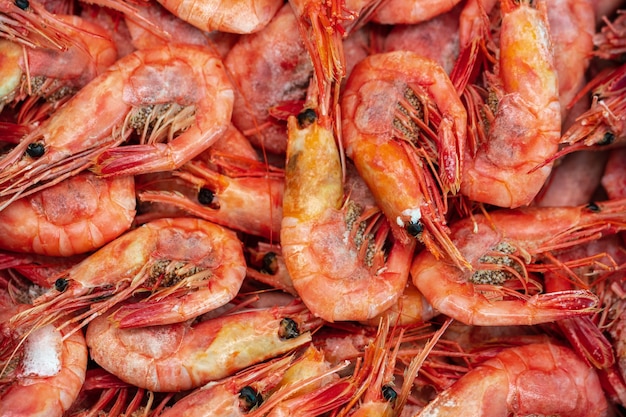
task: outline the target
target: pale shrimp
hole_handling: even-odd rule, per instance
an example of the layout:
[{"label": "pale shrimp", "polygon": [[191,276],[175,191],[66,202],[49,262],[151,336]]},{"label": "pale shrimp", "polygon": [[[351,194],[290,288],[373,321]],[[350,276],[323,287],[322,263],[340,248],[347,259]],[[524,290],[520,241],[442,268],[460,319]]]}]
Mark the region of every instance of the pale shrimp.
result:
[{"label": "pale shrimp", "polygon": [[104,315],[93,320],[87,327],[86,338],[92,358],[105,369],[130,384],[157,392],[189,390],[231,375],[247,367],[288,352],[311,341],[311,330],[321,324],[300,304],[264,309],[243,310],[194,323],[189,322],[129,329],[120,329]]},{"label": "pale shrimp", "polygon": [[[199,160],[192,160],[172,174],[184,182],[173,190],[166,188],[172,182],[165,182],[162,189],[154,182],[149,183],[149,188],[142,189],[138,194],[139,200],[143,202],[169,204],[182,209],[190,215],[214,222],[232,229],[273,240],[278,238],[281,224],[284,181],[284,173],[278,169],[270,170],[265,164],[255,160],[247,160],[236,158],[230,161],[225,156],[221,161],[217,158],[213,158],[213,164],[221,164],[227,168],[221,173]],[[228,164],[233,169],[228,173]]]},{"label": "pale shrimp", "polygon": [[[467,114],[448,75],[436,62],[409,51],[395,51],[382,54],[371,55],[357,65],[347,81],[341,102],[343,141],[347,156],[353,160],[359,172],[372,191],[380,208],[389,220],[396,236],[403,242],[414,241],[416,236],[428,249],[439,255],[445,254],[460,264],[466,263],[448,239],[445,215],[446,207],[440,195],[439,182],[444,193],[458,191],[466,137]],[[430,169],[438,162],[438,180]],[[384,167],[391,163],[394,167],[392,172]]]},{"label": "pale shrimp", "polygon": [[238,0],[233,2],[216,0],[188,1],[174,0],[158,0],[163,6],[179,18],[190,23],[203,31],[217,31],[242,34],[247,34],[259,31],[266,27],[283,4],[282,0]]},{"label": "pale shrimp", "polygon": [[459,0],[387,0],[380,5],[372,15],[372,21],[384,24],[415,24],[425,22],[450,11],[461,1]]},{"label": "pale shrimp", "polygon": [[546,252],[570,247],[624,230],[626,226],[626,212],[623,199],[572,207],[533,207],[522,209],[502,209],[483,215],[475,215],[458,221],[451,226],[453,242],[472,265],[473,271],[463,271],[449,262],[438,260],[431,254],[425,251],[417,254],[411,268],[413,282],[435,309],[466,324],[483,325],[514,325],[543,323],[594,312],[598,302],[597,297],[587,290],[576,290],[532,295],[519,293],[505,286],[517,279],[529,290],[533,285],[526,265],[537,261]]},{"label": "pale shrimp", "polygon": [[117,51],[107,31],[96,24],[84,20],[78,16],[68,15],[60,15],[56,18],[67,24],[66,33],[74,39],[71,46],[63,50],[36,48],[24,48],[20,45],[6,40],[0,40],[0,47],[7,57],[1,61],[0,72],[4,75],[0,92],[0,111],[5,104],[24,100],[31,95],[34,99],[42,97],[49,101],[59,101],[77,91],[115,62],[117,58]]},{"label": "pale shrimp", "polygon": [[[233,91],[220,58],[207,48],[193,45],[172,44],[161,48],[135,52],[119,60],[84,87],[61,108],[28,135],[0,160],[0,197],[5,198],[2,209],[12,200],[44,188],[89,167],[101,175],[124,175],[169,170],[177,168],[212,145],[228,127],[232,111]],[[130,137],[136,128],[141,139],[150,143],[121,147],[117,146]],[[169,143],[152,143],[169,138]]]},{"label": "pale shrimp", "polygon": [[132,176],[123,176],[112,178],[100,178],[89,172],[84,172],[64,180],[48,188],[15,201],[0,212],[0,248],[13,251],[53,256],[67,256],[94,251],[117,237],[130,228],[134,218],[136,202],[134,180]]},{"label": "pale shrimp", "polygon": [[497,99],[497,106],[493,120],[489,121],[488,137],[473,152],[469,146],[465,156],[460,192],[472,200],[504,207],[516,207],[529,204],[542,187],[551,170],[551,164],[536,167],[557,153],[561,127],[561,123],[558,84],[547,20],[546,2],[501,0],[501,24],[499,42],[499,59],[496,64],[495,73],[489,76],[489,88]]},{"label": "pale shrimp", "polygon": [[610,199],[615,199],[626,198],[626,148],[620,148],[611,150],[601,179],[601,183],[609,198]]},{"label": "pale shrimp", "polygon": [[237,295],[246,273],[245,261],[241,244],[235,233],[215,224],[203,220],[191,218],[167,218],[147,223],[117,238],[67,271],[55,281],[55,286],[46,293],[34,300],[32,307],[12,318],[12,322],[15,326],[46,323],[63,313],[79,311],[88,306],[88,311],[79,316],[70,319],[68,323],[79,321],[81,327],[118,302],[139,293],[151,293],[147,298],[117,309],[109,319],[121,327],[133,327],[182,322],[226,304]]},{"label": "pale shrimp", "polygon": [[[236,86],[235,103],[231,122],[248,137],[254,146],[266,152],[283,155],[286,149],[287,137],[285,123],[272,117],[268,110],[285,102],[304,100],[313,69],[304,44],[299,36],[284,36],[285,33],[298,33],[298,22],[289,5],[285,3],[265,29],[255,34],[242,36],[225,57],[224,62]],[[270,43],[273,48],[266,48]]]},{"label": "pale shrimp", "polygon": [[349,200],[345,201],[339,152],[331,130],[322,126],[314,110],[307,109],[296,118],[292,116],[288,123],[289,132],[281,238],[282,253],[294,286],[301,298],[313,313],[327,321],[366,320],[382,312],[394,304],[404,288],[408,278],[408,265],[415,246],[414,240],[404,244],[395,239],[390,241],[390,248],[383,252],[382,247],[390,236],[388,223],[375,207],[364,208]]},{"label": "pale shrimp", "polygon": [[517,415],[566,415],[572,417],[583,417],[608,416],[608,404],[596,373],[574,354],[570,349],[551,342],[531,344],[504,349],[494,357],[481,363],[471,370],[450,387],[442,392],[414,417],[437,417],[468,415],[479,417]]}]

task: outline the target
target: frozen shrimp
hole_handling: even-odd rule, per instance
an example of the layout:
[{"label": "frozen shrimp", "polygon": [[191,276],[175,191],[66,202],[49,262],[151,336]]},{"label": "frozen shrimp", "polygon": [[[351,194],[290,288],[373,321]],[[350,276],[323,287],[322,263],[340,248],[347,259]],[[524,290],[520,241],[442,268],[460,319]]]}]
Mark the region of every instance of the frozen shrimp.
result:
[{"label": "frozen shrimp", "polygon": [[488,129],[486,141],[480,143],[475,151],[469,145],[465,156],[460,192],[472,200],[502,207],[517,207],[529,204],[542,187],[551,170],[551,164],[539,165],[556,154],[560,137],[561,123],[557,73],[555,68],[546,10],[546,2],[501,0],[501,24],[499,42],[499,57],[494,74],[490,77],[489,86],[497,98],[497,109]]},{"label": "frozen shrimp", "polygon": [[506,289],[506,283],[518,278],[528,290],[532,285],[526,265],[536,261],[546,252],[570,247],[624,230],[626,223],[624,201],[618,200],[573,207],[534,207],[523,209],[493,211],[485,215],[473,215],[451,225],[453,242],[472,265],[473,270],[464,272],[447,261],[438,260],[426,250],[417,254],[410,269],[413,282],[435,309],[466,324],[483,325],[514,325],[543,323],[594,312],[598,302],[597,297],[587,290],[577,290],[529,295]]},{"label": "frozen shrimp", "polygon": [[310,330],[320,324],[301,304],[288,306],[237,312],[194,323],[189,322],[129,329],[120,329],[104,315],[92,321],[87,328],[86,338],[92,358],[102,367],[128,383],[157,392],[181,391],[196,388],[213,381],[230,376],[242,369],[288,352],[311,341]]},{"label": "frozen shrimp", "polygon": [[100,178],[89,172],[84,172],[34,194],[15,201],[0,212],[0,248],[13,251],[53,256],[69,256],[93,251],[116,238],[130,228],[134,218],[136,206],[134,180],[132,176],[122,176],[110,179]]},{"label": "frozen shrimp", "polygon": [[[458,191],[466,138],[467,114],[449,77],[440,65],[429,59],[408,51],[395,51],[369,56],[357,65],[347,81],[341,102],[343,142],[347,156],[353,160],[357,169],[371,190],[378,204],[392,225],[395,234],[402,242],[419,239],[434,253],[449,256],[460,264],[466,263],[448,239],[445,215],[447,208],[440,194]],[[438,173],[431,172],[434,164],[438,164]],[[395,167],[391,172],[387,165]]]},{"label": "frozen shrimp", "polygon": [[191,218],[166,218],[147,223],[117,238],[70,269],[55,281],[55,287],[33,301],[34,305],[11,319],[15,326],[31,324],[38,326],[66,312],[77,312],[88,306],[88,311],[71,319],[67,324],[78,321],[81,327],[116,303],[138,293],[151,293],[149,297],[135,303],[125,305],[114,312],[111,319],[117,326],[130,327],[182,322],[226,304],[237,295],[246,273],[245,261],[241,243],[233,232],[215,224],[203,220]]},{"label": "frozen shrimp", "polygon": [[531,344],[505,349],[492,358],[476,366],[449,388],[443,391],[414,417],[471,415],[478,417],[516,415],[560,415],[588,417],[608,416],[608,404],[596,373],[581,360],[568,348],[550,342]]},{"label": "frozen shrimp", "polygon": [[408,278],[408,264],[415,245],[413,240],[405,244],[392,238],[388,251],[382,249],[385,241],[391,237],[388,223],[375,207],[363,208],[348,199],[345,202],[339,153],[331,130],[323,127],[314,110],[307,109],[297,117],[289,118],[289,131],[281,239],[282,253],[294,286],[301,298],[313,313],[327,321],[366,320],[381,313],[395,303],[405,286]]},{"label": "frozen shrimp", "polygon": [[[228,127],[232,111],[233,93],[220,57],[206,48],[192,45],[172,44],[161,48],[135,52],[121,59],[85,86],[61,108],[28,135],[1,159],[0,196],[6,200],[1,204],[2,209],[15,199],[51,185],[88,167],[100,175],[130,175],[175,169],[211,146]],[[117,147],[129,138],[135,128],[144,144]],[[169,143],[153,143],[170,137]]]},{"label": "frozen shrimp", "polygon": [[385,24],[415,24],[425,22],[445,13],[454,8],[461,0],[388,0],[378,7],[371,17],[374,22]]}]

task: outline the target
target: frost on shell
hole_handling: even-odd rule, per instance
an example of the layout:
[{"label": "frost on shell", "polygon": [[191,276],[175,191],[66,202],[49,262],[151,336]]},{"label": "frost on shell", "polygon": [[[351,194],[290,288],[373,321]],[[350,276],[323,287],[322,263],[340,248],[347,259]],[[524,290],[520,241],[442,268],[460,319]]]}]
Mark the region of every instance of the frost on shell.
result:
[{"label": "frost on shell", "polygon": [[22,376],[48,377],[56,375],[61,369],[61,358],[63,341],[60,332],[52,325],[48,325],[32,332],[24,344],[24,352],[22,360]]},{"label": "frost on shell", "polygon": [[[421,211],[418,207],[414,209],[406,209],[400,213],[400,214],[406,218],[409,218],[409,223],[417,223],[421,218]],[[398,216],[396,219],[397,224],[401,227],[405,227],[405,222],[404,222],[402,217]]]}]

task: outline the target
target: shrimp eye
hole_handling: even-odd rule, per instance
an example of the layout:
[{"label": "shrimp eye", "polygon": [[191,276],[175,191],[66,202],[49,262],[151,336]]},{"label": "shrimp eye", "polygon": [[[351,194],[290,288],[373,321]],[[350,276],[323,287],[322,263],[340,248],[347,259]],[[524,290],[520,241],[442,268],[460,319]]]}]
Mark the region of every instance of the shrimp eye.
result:
[{"label": "shrimp eye", "polygon": [[198,193],[197,197],[200,204],[207,206],[212,204],[215,196],[214,192],[207,188],[201,188]]},{"label": "shrimp eye", "polygon": [[28,9],[30,5],[28,0],[15,0],[15,5],[22,10],[24,10]]},{"label": "shrimp eye", "polygon": [[248,411],[261,404],[262,400],[261,396],[250,386],[245,386],[240,390],[239,397],[242,401],[244,408]]},{"label": "shrimp eye", "polygon": [[615,137],[614,133],[608,131],[604,133],[603,137],[598,143],[599,146],[609,145],[613,143],[615,139]]},{"label": "shrimp eye", "polygon": [[39,142],[35,142],[30,144],[29,144],[26,150],[26,153],[32,158],[37,158],[43,156],[45,152],[45,147],[43,143]]},{"label": "shrimp eye", "polygon": [[64,292],[67,288],[69,283],[67,279],[61,278],[60,278],[56,280],[54,284],[55,289],[60,292]]},{"label": "shrimp eye", "polygon": [[387,385],[383,385],[381,389],[383,397],[386,401],[391,402],[395,401],[397,397],[397,393],[391,386]]},{"label": "shrimp eye", "polygon": [[317,115],[315,111],[312,109],[305,109],[297,115],[298,126],[301,128],[304,128],[309,126],[314,123],[317,119]]},{"label": "shrimp eye", "polygon": [[601,211],[601,208],[595,202],[591,202],[587,204],[586,208],[592,212],[594,212],[596,213]]},{"label": "shrimp eye", "polygon": [[298,337],[300,334],[297,323],[293,319],[287,318],[281,319],[279,330],[279,337],[282,339],[292,339]]},{"label": "shrimp eye", "polygon": [[421,221],[416,221],[418,222],[409,222],[406,226],[406,231],[412,236],[417,237],[423,232],[424,228],[424,227]]},{"label": "shrimp eye", "polygon": [[260,270],[262,272],[270,275],[274,275],[277,271],[278,266],[277,263],[277,254],[273,252],[267,252],[262,259],[262,266]]}]

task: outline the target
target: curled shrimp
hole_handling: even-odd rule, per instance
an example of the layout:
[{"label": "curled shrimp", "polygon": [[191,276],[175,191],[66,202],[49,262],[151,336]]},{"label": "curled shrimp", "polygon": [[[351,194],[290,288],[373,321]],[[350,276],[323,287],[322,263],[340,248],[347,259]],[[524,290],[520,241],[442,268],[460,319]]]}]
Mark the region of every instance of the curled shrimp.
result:
[{"label": "curled shrimp", "polygon": [[596,373],[581,360],[569,349],[551,342],[545,342],[504,349],[494,357],[478,365],[441,393],[414,417],[424,417],[469,415],[480,417],[514,415],[561,415],[587,417],[608,416],[608,404]]},{"label": "curled shrimp", "polygon": [[281,355],[307,343],[312,339],[309,330],[320,324],[301,304],[237,312],[198,322],[194,324],[189,322],[129,329],[120,329],[104,315],[92,321],[87,328],[86,338],[92,358],[102,367],[126,382],[155,392],[188,390],[231,375],[247,367]]},{"label": "curled shrimp", "polygon": [[[245,261],[241,244],[234,233],[222,227],[203,220],[191,218],[166,218],[147,223],[117,238],[69,270],[56,280],[54,288],[34,300],[33,306],[11,319],[15,326],[30,324],[37,326],[67,312],[75,312],[89,306],[89,311],[69,320],[67,324],[82,320],[80,326],[84,325],[116,303],[140,292],[151,292],[151,297],[122,307],[113,312],[112,320],[120,327],[132,327],[182,322],[224,305],[237,295],[246,273]],[[45,316],[36,318],[43,311]]]},{"label": "curled shrimp", "polygon": [[339,153],[331,130],[324,127],[313,110],[306,110],[296,118],[292,116],[288,121],[289,135],[281,233],[282,252],[295,289],[312,312],[327,321],[348,320],[366,320],[389,308],[403,292],[408,276],[408,263],[415,245],[413,240],[405,244],[395,239],[386,253],[381,249],[389,234],[388,222],[376,214],[377,209],[363,211],[356,203],[344,200]]},{"label": "curled shrimp", "polygon": [[499,60],[496,65],[495,74],[489,77],[490,88],[497,98],[497,107],[485,141],[479,144],[475,152],[468,151],[465,156],[460,192],[472,200],[504,207],[516,207],[529,204],[542,187],[551,170],[551,163],[535,168],[557,153],[561,124],[557,74],[555,69],[545,2],[501,0],[501,23],[499,43]]},{"label": "curled shrimp", "polygon": [[67,256],[94,251],[117,237],[130,228],[134,218],[136,206],[134,180],[132,176],[122,176],[109,179],[100,178],[89,172],[84,172],[43,190],[13,202],[0,213],[0,248],[20,252],[54,256]]},{"label": "curled shrimp", "polygon": [[[175,169],[209,147],[228,127],[232,110],[233,92],[219,56],[202,46],[172,44],[161,48],[134,52],[118,61],[84,87],[64,105],[0,160],[0,194],[5,200],[0,207],[5,207],[10,201],[51,185],[55,182],[88,168],[101,175],[126,175]],[[130,137],[135,128],[144,144],[117,147]],[[153,143],[168,138],[169,143]],[[185,131],[174,137],[181,130]]]},{"label": "curled shrimp", "polygon": [[463,271],[449,262],[438,260],[428,252],[417,253],[411,268],[413,282],[435,309],[466,324],[483,325],[506,325],[537,324],[592,313],[599,302],[597,297],[587,290],[576,290],[533,295],[521,294],[511,289],[506,290],[506,283],[513,279],[519,279],[527,289],[533,284],[525,265],[540,258],[544,252],[572,247],[585,242],[597,239],[603,235],[615,234],[626,227],[626,213],[623,200],[619,200],[572,207],[533,207],[524,209],[500,210],[463,219],[451,225],[453,242],[473,266],[473,272]]},{"label": "curled shrimp", "polygon": [[[372,191],[378,204],[394,228],[394,233],[403,241],[415,240],[410,237],[415,235],[434,253],[448,255],[461,265],[465,262],[448,239],[445,216],[446,207],[439,194],[440,185],[444,192],[457,192],[460,181],[461,164],[465,146],[467,115],[454,86],[441,66],[434,61],[408,51],[395,51],[369,56],[357,64],[347,81],[341,103],[343,140],[347,156],[353,160],[359,172]],[[433,159],[439,163],[439,178],[433,178],[431,171]],[[429,117],[437,128],[429,126]],[[390,172],[388,165],[395,167]]]}]

